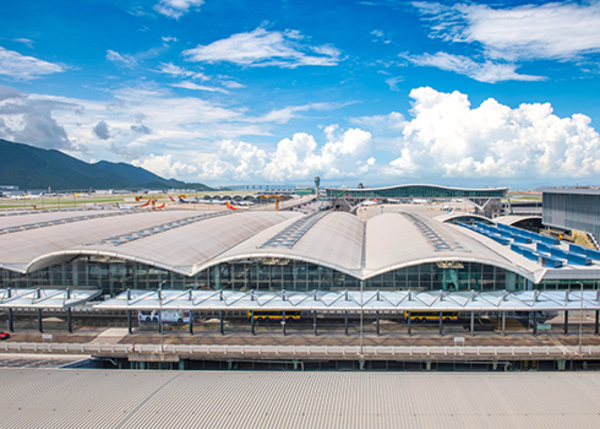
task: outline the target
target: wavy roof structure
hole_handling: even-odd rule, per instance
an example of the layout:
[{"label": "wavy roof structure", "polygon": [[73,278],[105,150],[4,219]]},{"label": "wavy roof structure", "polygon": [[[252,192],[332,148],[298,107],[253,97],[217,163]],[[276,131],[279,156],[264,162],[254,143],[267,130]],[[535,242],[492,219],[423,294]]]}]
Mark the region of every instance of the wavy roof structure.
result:
[{"label": "wavy roof structure", "polygon": [[288,211],[256,211],[218,212],[187,210],[149,211],[103,211],[41,212],[11,216],[0,216],[0,268],[22,273],[27,273],[74,259],[81,255],[91,255],[139,262],[190,276],[216,265],[237,260],[268,258],[298,260],[332,268],[360,279],[367,279],[392,270],[428,263],[472,262],[501,267],[537,283],[544,278],[600,278],[600,267],[596,261],[590,266],[580,267],[568,265],[554,269],[546,267],[513,251],[507,246],[474,231],[418,211],[412,210],[380,214],[365,221],[351,214],[339,212],[317,212],[309,215]]}]

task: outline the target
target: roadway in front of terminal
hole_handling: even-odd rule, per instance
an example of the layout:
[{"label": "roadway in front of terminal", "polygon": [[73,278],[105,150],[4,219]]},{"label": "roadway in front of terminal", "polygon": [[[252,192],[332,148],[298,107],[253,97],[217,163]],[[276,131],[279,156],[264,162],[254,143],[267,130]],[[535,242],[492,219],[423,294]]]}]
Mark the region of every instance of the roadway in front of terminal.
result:
[{"label": "roadway in front of terminal", "polygon": [[[594,335],[594,325],[589,323],[588,317],[581,322],[582,334],[580,339],[578,319],[571,318],[568,335],[564,335],[564,325],[557,320],[549,324],[550,330],[539,332],[535,337],[530,329],[526,329],[526,320],[511,318],[506,321],[506,335],[502,335],[496,319],[478,318],[474,337],[470,335],[469,322],[464,319],[458,322],[444,323],[443,337],[439,333],[439,323],[412,323],[412,335],[408,335],[406,322],[386,320],[380,324],[380,335],[376,334],[375,323],[369,319],[364,321],[362,336],[358,319],[351,319],[347,336],[344,323],[334,318],[321,320],[317,328],[318,335],[314,335],[312,321],[307,320],[288,322],[285,336],[278,321],[256,321],[254,336],[250,331],[249,321],[241,317],[226,320],[224,334],[220,333],[219,319],[205,319],[194,323],[194,334],[190,334],[188,325],[166,325],[162,336],[159,332],[157,324],[143,324],[134,327],[132,334],[128,333],[125,318],[96,317],[74,318],[76,326],[72,334],[60,325],[59,318],[55,318],[53,329],[49,329],[49,322],[43,333],[32,327],[20,327],[18,322],[10,338],[0,343],[0,367],[59,367],[90,356],[90,346],[106,347],[115,346],[129,350],[146,349],[150,355],[161,342],[167,351],[179,346],[241,346],[254,347],[259,346],[304,347],[378,347],[453,348],[459,340],[462,346],[473,348],[539,348],[552,348],[557,355],[542,357],[546,359],[565,359],[560,351],[569,347],[599,348],[600,338]],[[17,343],[23,345],[22,353],[15,353]],[[295,359],[295,356],[287,356],[283,353],[278,359]],[[32,343],[40,354],[31,353]],[[210,359],[219,359],[219,353],[213,353]],[[591,360],[599,360],[600,356],[587,356]],[[48,354],[48,344],[52,344],[52,354]],[[422,355],[410,359],[426,359]],[[26,317],[21,317],[21,323],[27,322]],[[443,358],[427,356],[433,360]],[[45,358],[36,357],[43,353]],[[93,324],[106,326],[89,326]]]}]

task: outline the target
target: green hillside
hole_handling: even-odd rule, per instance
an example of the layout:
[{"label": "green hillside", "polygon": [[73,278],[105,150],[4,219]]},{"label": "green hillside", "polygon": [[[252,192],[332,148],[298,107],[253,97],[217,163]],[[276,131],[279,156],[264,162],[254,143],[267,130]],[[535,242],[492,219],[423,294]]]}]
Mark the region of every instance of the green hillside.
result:
[{"label": "green hillside", "polygon": [[34,189],[46,189],[50,187],[54,190],[85,190],[90,188],[97,189],[130,189],[149,188],[153,189],[170,188],[182,188],[202,190],[211,189],[202,184],[190,184],[174,180],[166,180],[142,168],[123,163],[113,163],[105,161],[101,161],[95,164],[90,164],[67,155],[59,151],[42,149],[19,143],[15,143],[0,139],[0,185],[17,185],[21,190]]}]

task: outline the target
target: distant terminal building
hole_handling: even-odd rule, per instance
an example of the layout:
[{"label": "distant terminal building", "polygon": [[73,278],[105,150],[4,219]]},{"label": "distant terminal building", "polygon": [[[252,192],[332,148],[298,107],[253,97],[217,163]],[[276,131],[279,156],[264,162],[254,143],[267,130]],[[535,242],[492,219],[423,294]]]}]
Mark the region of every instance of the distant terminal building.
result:
[{"label": "distant terminal building", "polygon": [[0,185],[0,197],[2,197],[6,195],[9,195],[14,192],[19,192],[19,188],[18,186],[8,185]]},{"label": "distant terminal building", "polygon": [[245,190],[254,191],[293,191],[296,189],[296,185],[274,184],[267,184],[259,185],[253,184],[255,185],[233,185],[221,187],[220,189],[224,190],[241,191]]},{"label": "distant terminal building", "polygon": [[421,199],[430,200],[459,199],[469,199],[476,207],[478,212],[490,215],[502,210],[501,199],[508,196],[508,187],[484,188],[462,188],[423,184],[407,184],[387,187],[373,188],[360,187],[351,189],[335,188],[326,188],[327,197],[334,200],[334,208],[341,210],[347,210],[359,203],[368,199],[391,199],[405,202],[409,200]]},{"label": "distant terminal building", "polygon": [[543,224],[548,227],[566,231],[570,233],[574,231],[580,231],[590,235],[597,249],[600,241],[600,189],[588,188],[553,188],[543,190]]}]

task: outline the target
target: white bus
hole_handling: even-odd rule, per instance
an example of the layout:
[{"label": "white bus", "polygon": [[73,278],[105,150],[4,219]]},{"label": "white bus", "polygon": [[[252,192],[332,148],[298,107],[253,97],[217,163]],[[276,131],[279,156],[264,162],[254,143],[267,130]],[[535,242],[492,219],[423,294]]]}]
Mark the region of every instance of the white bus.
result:
[{"label": "white bus", "polygon": [[[191,311],[187,310],[162,310],[162,323],[177,323],[181,324],[190,322]],[[158,323],[160,310],[141,310],[137,312],[138,323]]]}]

